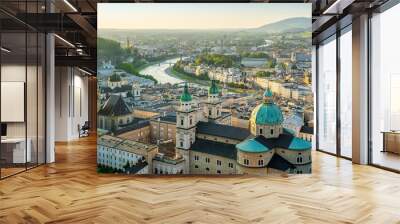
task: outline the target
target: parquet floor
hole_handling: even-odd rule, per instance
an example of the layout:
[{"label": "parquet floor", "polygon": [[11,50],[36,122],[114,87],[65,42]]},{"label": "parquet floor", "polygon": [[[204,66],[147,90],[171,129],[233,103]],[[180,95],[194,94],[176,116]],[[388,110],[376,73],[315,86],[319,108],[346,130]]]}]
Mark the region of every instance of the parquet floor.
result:
[{"label": "parquet floor", "polygon": [[0,223],[158,223],[216,223],[220,224],[231,223],[394,223],[400,223],[400,175],[368,166],[353,165],[348,161],[317,152],[313,153],[313,174],[309,175],[253,177],[247,176],[225,177],[138,177],[109,174],[97,175],[96,170],[96,139],[92,137],[80,141],[57,145],[57,163],[37,168],[16,176],[0,181]]}]

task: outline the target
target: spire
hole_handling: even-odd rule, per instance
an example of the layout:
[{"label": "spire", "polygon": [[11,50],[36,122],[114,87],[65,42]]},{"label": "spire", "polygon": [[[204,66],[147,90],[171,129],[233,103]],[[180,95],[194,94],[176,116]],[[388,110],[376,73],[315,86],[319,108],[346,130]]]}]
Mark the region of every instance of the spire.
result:
[{"label": "spire", "polygon": [[264,92],[263,96],[264,100],[264,103],[273,103],[273,98],[272,100],[273,95],[272,90],[271,92],[270,88],[266,88],[268,89]]},{"label": "spire", "polygon": [[215,80],[213,80],[215,79],[211,80],[211,85],[209,89],[209,94],[219,94],[219,89],[217,85]]},{"label": "spire", "polygon": [[185,82],[184,90],[180,98],[180,101],[183,102],[188,102],[192,100],[192,96],[190,95],[187,82]]}]

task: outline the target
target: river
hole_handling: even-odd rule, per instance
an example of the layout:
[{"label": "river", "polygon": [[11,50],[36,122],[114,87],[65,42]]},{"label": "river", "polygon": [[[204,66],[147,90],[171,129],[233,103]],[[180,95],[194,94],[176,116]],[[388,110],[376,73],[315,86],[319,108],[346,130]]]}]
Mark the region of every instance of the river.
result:
[{"label": "river", "polygon": [[167,74],[166,70],[171,66],[177,62],[180,58],[174,58],[147,67],[139,72],[141,73],[139,74],[146,75],[150,75],[154,77],[160,84],[169,83],[174,84],[183,82],[184,81],[174,77],[173,77]]}]

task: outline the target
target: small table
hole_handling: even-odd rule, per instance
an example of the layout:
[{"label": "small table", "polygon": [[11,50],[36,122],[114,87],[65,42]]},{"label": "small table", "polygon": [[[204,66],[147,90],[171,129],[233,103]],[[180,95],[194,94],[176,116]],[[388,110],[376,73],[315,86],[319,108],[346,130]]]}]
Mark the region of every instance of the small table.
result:
[{"label": "small table", "polygon": [[400,131],[384,131],[380,133],[383,133],[383,151],[381,152],[390,152],[398,154],[400,154]]}]

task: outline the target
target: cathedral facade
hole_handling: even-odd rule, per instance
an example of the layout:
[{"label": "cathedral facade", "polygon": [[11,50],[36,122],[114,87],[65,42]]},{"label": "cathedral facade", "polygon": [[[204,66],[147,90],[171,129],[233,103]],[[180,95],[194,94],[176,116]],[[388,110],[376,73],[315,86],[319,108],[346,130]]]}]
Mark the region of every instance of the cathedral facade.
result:
[{"label": "cathedral facade", "polygon": [[251,115],[249,130],[219,123],[222,111],[220,90],[213,80],[208,92],[208,99],[203,109],[206,115],[206,121],[196,121],[195,111],[199,108],[193,101],[186,83],[180,100],[181,104],[177,111],[176,130],[176,153],[185,162],[183,173],[188,174],[242,174],[246,173],[259,174],[265,174],[271,172],[304,173],[311,173],[311,143],[295,136],[282,126],[284,118],[280,108],[273,102],[273,94],[268,88],[265,92],[263,102],[254,109]]}]

